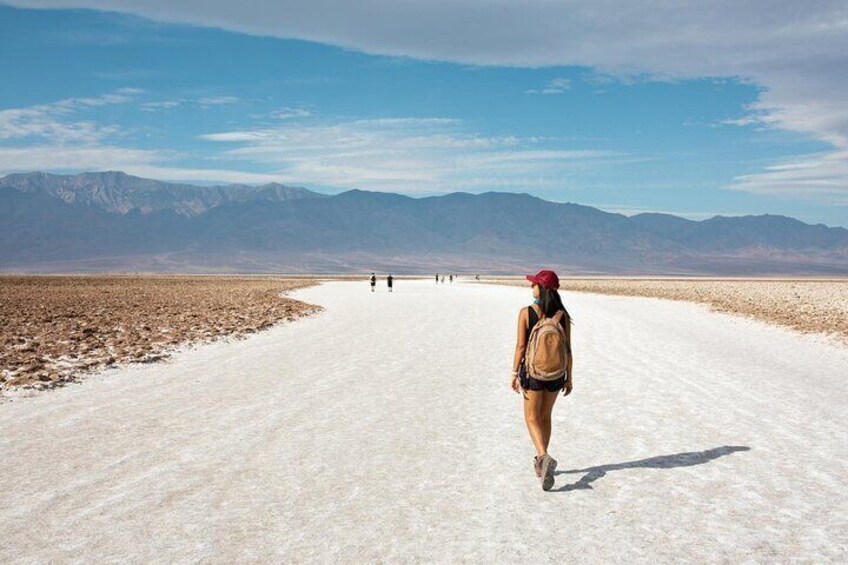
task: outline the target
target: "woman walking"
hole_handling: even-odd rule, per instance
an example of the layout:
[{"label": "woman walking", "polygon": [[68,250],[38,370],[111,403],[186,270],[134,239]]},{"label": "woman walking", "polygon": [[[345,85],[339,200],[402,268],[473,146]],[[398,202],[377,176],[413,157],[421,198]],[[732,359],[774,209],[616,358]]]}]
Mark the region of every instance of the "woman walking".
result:
[{"label": "woman walking", "polygon": [[[516,392],[522,392],[524,400],[524,415],[529,434],[537,453],[534,459],[534,468],[544,490],[550,490],[554,482],[553,473],[558,462],[548,454],[551,431],[551,413],[560,390],[567,396],[572,390],[571,317],[563,305],[558,292],[559,282],[557,275],[552,271],[543,270],[535,275],[525,276],[532,284],[534,303],[519,311],[517,339],[510,387]],[[557,371],[542,378],[535,378],[528,373],[525,356],[533,327],[542,320],[555,319],[563,327],[565,353],[564,370]],[[552,337],[538,347],[558,346],[558,338]],[[546,335],[551,336],[559,331],[552,332],[548,331]],[[557,377],[558,371],[563,375]]]}]

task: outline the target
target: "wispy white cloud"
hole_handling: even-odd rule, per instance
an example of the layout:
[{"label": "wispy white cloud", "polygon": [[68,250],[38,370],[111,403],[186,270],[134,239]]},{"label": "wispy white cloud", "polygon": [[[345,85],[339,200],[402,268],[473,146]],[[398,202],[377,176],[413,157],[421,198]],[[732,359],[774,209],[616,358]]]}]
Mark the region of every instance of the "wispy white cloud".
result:
[{"label": "wispy white cloud", "polygon": [[[613,152],[575,149],[550,149],[546,137],[488,136],[469,130],[463,121],[447,117],[380,117],[337,122],[285,119],[273,126],[210,133],[199,137],[217,146],[190,156],[165,149],[134,149],[116,141],[132,143],[131,136],[117,125],[79,119],[82,110],[114,104],[138,103],[139,89],[123,89],[96,97],[70,98],[47,104],[0,111],[0,157],[0,173],[34,170],[68,171],[91,170],[115,170],[167,180],[213,182],[282,182],[337,187],[429,193],[461,189],[470,190],[548,188],[559,185],[565,176],[595,166],[611,166],[633,157]],[[141,103],[138,107],[160,110],[200,102],[196,99],[171,99]],[[182,165],[189,156],[195,163],[209,163],[209,167]]]},{"label": "wispy white cloud", "polygon": [[145,102],[140,104],[140,108],[144,111],[153,112],[161,110],[173,108],[177,107],[181,105],[186,101],[183,100],[163,100],[165,101]]},{"label": "wispy white cloud", "polygon": [[125,170],[133,166],[146,165],[167,158],[167,154],[159,151],[132,149],[111,145],[62,146],[48,145],[34,145],[23,147],[0,147],[0,171],[6,173],[19,171],[23,172],[35,170],[95,170],[116,169]]},{"label": "wispy white cloud", "polygon": [[312,111],[306,108],[298,107],[284,107],[271,113],[270,116],[276,119],[292,119],[312,116]]},{"label": "wispy white cloud", "polygon": [[239,101],[239,97],[229,96],[214,96],[212,97],[202,97],[197,100],[197,104],[202,107],[218,106],[223,105],[235,104]]},{"label": "wispy white cloud", "polygon": [[[732,125],[741,126],[758,125],[762,123],[762,119],[749,115],[737,118],[730,118],[722,119],[717,122],[717,125]],[[687,123],[683,125],[702,125],[699,123]]]},{"label": "wispy white cloud", "polygon": [[95,97],[68,98],[52,103],[20,108],[0,110],[0,140],[15,140],[28,139],[46,141],[57,144],[89,144],[96,143],[119,132],[120,126],[112,124],[104,125],[92,120],[73,119],[73,115],[80,110],[108,105],[126,103],[131,101],[143,91],[133,88],[122,88],[110,93]]},{"label": "wispy white cloud", "polygon": [[613,152],[592,150],[552,150],[540,148],[543,139],[538,137],[486,136],[468,130],[462,121],[443,117],[401,117],[395,118],[365,119],[334,123],[299,124],[211,133],[200,136],[203,140],[236,145],[219,153],[222,159],[231,159],[270,169],[281,176],[284,182],[297,182],[345,188],[362,188],[408,192],[436,192],[461,189],[470,190],[498,188],[519,189],[559,186],[563,177],[574,171],[594,166],[610,166],[625,155]]},{"label": "wispy white cloud", "polygon": [[540,89],[531,89],[525,90],[525,93],[530,94],[543,94],[547,95],[554,94],[559,94],[571,89],[571,80],[566,78],[556,78],[549,81],[546,86]]},{"label": "wispy white cloud", "polygon": [[766,167],[765,171],[737,176],[726,188],[754,193],[817,201],[848,207],[848,151],[830,151],[807,155],[781,161]]},{"label": "wispy white cloud", "polygon": [[[279,181],[279,175],[213,168],[208,169],[183,167],[173,164],[185,155],[166,149],[138,149],[116,145],[113,138],[125,138],[125,133],[118,125],[101,124],[94,120],[80,120],[77,114],[83,110],[110,105],[134,102],[143,91],[132,88],[123,88],[97,97],[69,98],[50,103],[21,108],[0,110],[0,142],[6,142],[0,146],[0,174],[38,170],[50,171],[119,170],[132,174],[165,180],[182,181],[253,183]],[[171,101],[150,103],[157,107],[172,107]]]},{"label": "wispy white cloud", "polygon": [[241,100],[237,97],[231,96],[216,96],[214,97],[203,97],[195,99],[180,98],[148,102],[142,102],[139,107],[144,111],[153,112],[171,109],[179,107],[192,106],[203,109],[207,109],[216,106],[235,104]]}]

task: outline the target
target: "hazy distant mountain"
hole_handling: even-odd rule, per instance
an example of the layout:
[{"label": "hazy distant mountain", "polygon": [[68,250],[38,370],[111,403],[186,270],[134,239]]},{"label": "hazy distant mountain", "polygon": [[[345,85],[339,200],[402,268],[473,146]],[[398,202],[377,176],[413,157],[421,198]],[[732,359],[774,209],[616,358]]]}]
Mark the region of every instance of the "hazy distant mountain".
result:
[{"label": "hazy distant mountain", "polygon": [[0,189],[7,187],[23,192],[42,194],[58,198],[67,203],[97,207],[108,212],[124,214],[136,208],[143,214],[163,210],[171,210],[183,216],[194,216],[227,202],[256,200],[277,202],[301,198],[316,198],[325,196],[300,187],[291,187],[275,183],[259,186],[237,185],[204,187],[185,184],[174,184],[136,177],[116,171],[71,175],[57,175],[39,172],[8,175],[0,179]]},{"label": "hazy distant mountain", "polygon": [[110,172],[67,176],[38,173],[10,175],[0,180],[0,270],[53,271],[131,270],[203,272],[336,272],[372,270],[427,273],[437,270],[472,272],[522,272],[546,266],[567,273],[664,274],[848,274],[848,229],[806,224],[784,216],[714,217],[700,222],[653,212],[629,217],[571,203],[552,203],[526,194],[488,193],[477,195],[459,193],[423,198],[356,190],[329,196],[283,185],[202,187],[171,184]]}]

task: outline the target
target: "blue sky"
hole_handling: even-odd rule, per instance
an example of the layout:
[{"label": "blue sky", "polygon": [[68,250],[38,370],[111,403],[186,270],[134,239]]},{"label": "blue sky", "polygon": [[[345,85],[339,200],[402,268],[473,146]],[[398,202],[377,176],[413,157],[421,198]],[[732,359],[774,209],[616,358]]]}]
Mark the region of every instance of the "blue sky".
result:
[{"label": "blue sky", "polygon": [[[227,30],[190,13],[173,20],[139,9],[129,13],[87,9],[55,9],[75,2],[47,2],[52,9],[23,9],[0,4],[0,174],[32,170],[64,172],[119,170],[145,177],[198,184],[276,181],[330,193],[355,188],[425,195],[456,191],[483,192],[490,190],[531,193],[550,200],[576,202],[626,214],[658,210],[697,219],[718,215],[781,213],[813,223],[848,226],[848,178],[842,124],[829,118],[846,114],[841,89],[829,100],[806,100],[794,87],[790,68],[778,76],[757,69],[736,73],[712,68],[688,70],[682,62],[644,53],[655,67],[614,59],[564,64],[539,59],[540,48],[511,61],[512,51],[499,52],[482,38],[464,54],[441,53],[429,43],[404,45],[389,37],[382,46],[346,36],[344,27],[325,32],[338,34],[319,42],[296,37],[321,35],[308,23],[277,38],[245,21]],[[799,72],[810,72],[809,62],[799,61]],[[829,44],[816,46],[827,61]],[[441,28],[430,26],[419,31],[439,34]]]}]

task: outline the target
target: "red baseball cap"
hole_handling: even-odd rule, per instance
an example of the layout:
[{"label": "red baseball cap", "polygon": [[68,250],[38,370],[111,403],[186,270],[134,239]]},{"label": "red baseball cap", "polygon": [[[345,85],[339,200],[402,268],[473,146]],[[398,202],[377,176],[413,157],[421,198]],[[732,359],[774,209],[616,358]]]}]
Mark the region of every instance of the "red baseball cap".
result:
[{"label": "red baseball cap", "polygon": [[526,275],[527,280],[544,287],[551,289],[559,289],[559,280],[557,275],[555,272],[548,270],[541,270],[535,275]]}]

